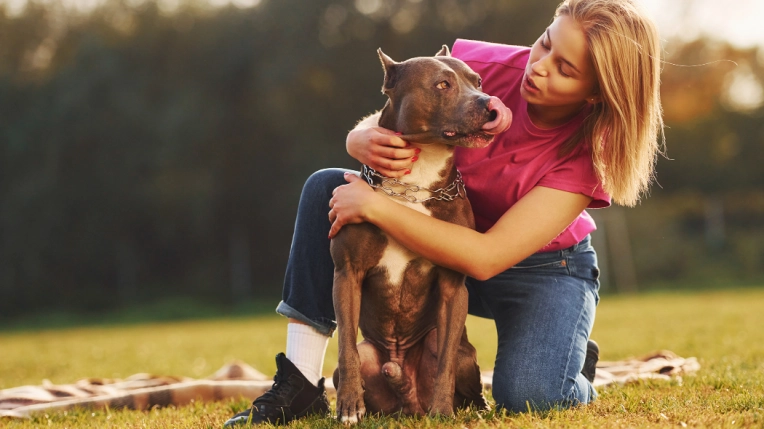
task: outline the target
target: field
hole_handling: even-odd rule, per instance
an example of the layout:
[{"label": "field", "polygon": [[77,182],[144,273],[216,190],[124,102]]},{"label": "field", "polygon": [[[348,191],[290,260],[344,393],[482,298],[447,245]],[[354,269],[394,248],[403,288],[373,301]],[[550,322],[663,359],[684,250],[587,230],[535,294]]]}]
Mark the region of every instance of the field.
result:
[{"label": "field", "polygon": [[[591,405],[566,411],[513,415],[462,413],[454,419],[411,419],[400,421],[384,418],[369,418],[358,427],[451,427],[455,428],[544,427],[764,427],[764,287],[708,292],[656,293],[622,296],[605,296],[600,303],[593,337],[601,345],[601,359],[617,360],[640,355],[659,349],[668,349],[683,357],[696,356],[702,366],[698,374],[671,381],[652,381],[601,389],[599,399]],[[274,356],[284,349],[286,320],[274,314],[257,317],[44,330],[0,332],[0,388],[41,383],[44,378],[54,383],[69,383],[85,377],[123,377],[140,372],[201,377],[209,375],[230,360],[241,359],[270,376],[275,370]],[[147,412],[111,410],[82,410],[38,415],[33,420],[0,420],[0,427],[17,428],[51,427],[60,428],[218,428],[231,415],[247,406],[248,402],[236,399],[217,403],[195,404],[189,407],[158,409]],[[477,346],[481,367],[491,368],[496,349],[495,335],[491,321],[469,317],[468,328],[471,340]],[[341,427],[329,419],[315,419],[292,425],[296,427]],[[323,372],[330,375],[336,362],[336,339],[332,339]]]}]

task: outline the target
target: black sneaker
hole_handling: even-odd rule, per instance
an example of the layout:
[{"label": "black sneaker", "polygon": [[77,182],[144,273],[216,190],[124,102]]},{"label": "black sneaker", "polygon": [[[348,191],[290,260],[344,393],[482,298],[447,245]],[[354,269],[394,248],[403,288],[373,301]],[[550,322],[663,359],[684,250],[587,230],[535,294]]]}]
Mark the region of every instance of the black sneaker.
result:
[{"label": "black sneaker", "polygon": [[584,376],[590,383],[594,382],[596,370],[596,366],[599,358],[599,348],[597,343],[592,340],[588,340],[586,354],[583,368],[581,372]]},{"label": "black sneaker", "polygon": [[277,371],[272,388],[254,401],[250,409],[237,414],[224,423],[224,427],[242,424],[252,424],[269,423],[277,425],[285,425],[293,420],[313,414],[329,415],[329,404],[324,387],[324,378],[320,379],[317,387],[308,381],[300,371],[282,352],[276,356]]}]

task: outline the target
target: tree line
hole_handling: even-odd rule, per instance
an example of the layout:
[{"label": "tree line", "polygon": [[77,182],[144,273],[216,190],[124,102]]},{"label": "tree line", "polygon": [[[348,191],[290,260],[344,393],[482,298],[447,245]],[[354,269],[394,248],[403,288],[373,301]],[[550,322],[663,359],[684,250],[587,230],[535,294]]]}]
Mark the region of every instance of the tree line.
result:
[{"label": "tree line", "polygon": [[[151,299],[185,296],[221,304],[249,300],[278,301],[301,185],[312,172],[323,167],[360,167],[344,152],[344,136],[357,120],[383,106],[382,73],[375,51],[379,46],[395,59],[434,54],[444,44],[450,45],[459,37],[530,46],[550,21],[558,1],[408,1],[264,0],[253,8],[211,8],[190,1],[169,12],[153,1],[108,0],[87,14],[68,11],[55,2],[31,3],[18,15],[0,8],[0,226],[0,320],[47,309],[100,310]],[[764,190],[764,111],[759,103],[736,100],[729,88],[739,80],[761,88],[764,77],[760,48],[739,49],[718,41],[700,40],[688,43],[668,42],[666,57],[676,64],[705,64],[720,58],[735,60],[702,67],[664,67],[663,87],[669,159],[660,159],[654,196],[628,214],[637,271],[640,282],[692,279],[702,261],[718,261],[714,272],[749,279],[762,275]],[[722,204],[723,231],[721,241],[706,237],[710,227],[708,204]],[[684,259],[674,255],[678,246],[696,252]],[[738,269],[740,254],[748,258],[747,271]],[[666,231],[675,239],[667,246]]]}]

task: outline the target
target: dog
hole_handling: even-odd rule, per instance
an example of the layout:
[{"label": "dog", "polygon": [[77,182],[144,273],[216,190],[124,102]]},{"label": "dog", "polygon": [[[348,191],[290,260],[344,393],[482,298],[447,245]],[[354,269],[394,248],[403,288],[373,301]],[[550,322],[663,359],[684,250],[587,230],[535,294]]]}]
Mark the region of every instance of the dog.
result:
[{"label": "dog", "polygon": [[[465,275],[436,265],[405,248],[371,223],[344,226],[331,243],[331,252],[335,265],[333,291],[334,308],[338,326],[339,360],[333,379],[337,390],[337,419],[346,424],[357,423],[366,412],[409,415],[453,415],[454,409],[471,406],[486,409],[475,348],[468,341],[465,326],[468,304]],[[400,137],[420,149],[419,158],[404,182],[382,176],[364,165],[362,175],[377,192],[383,192],[398,202],[433,217],[474,229],[474,219],[461,176],[454,166],[453,153],[456,146],[479,148],[491,143],[495,135],[508,129],[511,123],[511,113],[501,101],[482,92],[480,76],[451,54],[446,45],[433,57],[418,57],[397,63],[379,49],[378,54],[384,70],[383,92],[388,99],[380,114],[379,126],[402,133]],[[359,326],[365,340],[356,345]]]}]

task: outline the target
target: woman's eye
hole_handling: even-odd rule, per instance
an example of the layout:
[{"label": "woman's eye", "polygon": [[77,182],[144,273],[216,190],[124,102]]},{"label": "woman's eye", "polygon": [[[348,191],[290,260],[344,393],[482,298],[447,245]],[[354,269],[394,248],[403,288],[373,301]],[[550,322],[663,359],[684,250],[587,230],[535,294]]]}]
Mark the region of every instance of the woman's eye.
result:
[{"label": "woman's eye", "polygon": [[436,86],[436,88],[441,89],[446,89],[450,88],[450,85],[448,81],[440,81]]}]

